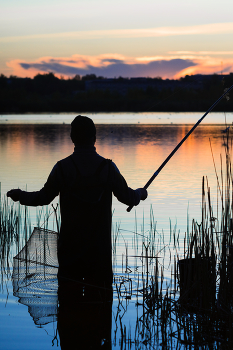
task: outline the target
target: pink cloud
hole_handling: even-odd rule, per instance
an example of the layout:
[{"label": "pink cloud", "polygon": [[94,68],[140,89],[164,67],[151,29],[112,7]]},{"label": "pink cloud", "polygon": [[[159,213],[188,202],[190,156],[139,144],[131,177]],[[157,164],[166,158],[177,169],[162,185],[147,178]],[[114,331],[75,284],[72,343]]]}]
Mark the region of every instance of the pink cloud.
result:
[{"label": "pink cloud", "polygon": [[226,58],[222,59],[201,54],[194,54],[190,52],[182,53],[175,53],[166,56],[144,57],[135,58],[122,56],[117,54],[109,54],[94,56],[74,55],[70,57],[42,57],[34,61],[30,61],[14,60],[7,62],[7,66],[12,70],[12,75],[24,77],[33,77],[37,74],[51,72],[58,76],[63,76],[67,78],[73,77],[77,74],[82,76],[88,74],[94,74],[109,78],[120,77],[151,77],[174,78],[176,79],[186,75],[199,74],[210,74],[223,72],[224,73],[229,73],[233,71],[233,59]]}]

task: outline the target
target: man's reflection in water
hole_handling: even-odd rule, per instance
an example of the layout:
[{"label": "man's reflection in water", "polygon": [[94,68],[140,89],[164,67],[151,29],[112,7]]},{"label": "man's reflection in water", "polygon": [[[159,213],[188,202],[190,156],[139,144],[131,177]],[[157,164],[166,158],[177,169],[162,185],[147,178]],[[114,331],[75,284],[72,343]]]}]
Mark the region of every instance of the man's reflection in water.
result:
[{"label": "man's reflection in water", "polygon": [[85,279],[84,283],[76,282],[71,280],[59,278],[58,297],[59,304],[58,313],[58,330],[60,339],[61,349],[111,349],[111,333],[112,311],[112,286],[113,285],[99,282],[98,285],[91,280]]}]

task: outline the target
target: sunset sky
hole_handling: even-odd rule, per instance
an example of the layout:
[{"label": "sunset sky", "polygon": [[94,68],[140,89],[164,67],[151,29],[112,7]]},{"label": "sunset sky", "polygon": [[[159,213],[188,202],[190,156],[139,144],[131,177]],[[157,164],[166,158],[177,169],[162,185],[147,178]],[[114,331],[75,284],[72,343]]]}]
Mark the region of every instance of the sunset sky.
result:
[{"label": "sunset sky", "polygon": [[54,72],[57,76],[72,77],[77,74],[84,75],[93,73],[99,76],[110,77],[149,77],[178,78],[187,74],[199,74],[225,73],[233,72],[233,23],[232,19],[233,7],[233,0],[195,0],[165,0],[161,1],[151,0],[65,0],[20,0],[0,0],[0,72],[6,76],[15,75],[23,77],[32,77],[39,73]]}]

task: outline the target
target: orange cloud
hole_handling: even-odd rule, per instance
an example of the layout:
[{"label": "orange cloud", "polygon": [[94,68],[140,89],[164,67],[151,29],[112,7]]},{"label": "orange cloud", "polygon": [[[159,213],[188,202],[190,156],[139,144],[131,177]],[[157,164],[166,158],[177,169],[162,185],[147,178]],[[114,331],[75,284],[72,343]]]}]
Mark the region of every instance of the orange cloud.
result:
[{"label": "orange cloud", "polygon": [[12,74],[21,77],[33,77],[37,74],[51,72],[58,76],[63,76],[67,78],[73,77],[77,74],[82,76],[88,74],[95,74],[98,76],[103,76],[109,78],[120,77],[152,77],[173,78],[177,79],[186,75],[200,74],[227,73],[233,72],[233,60],[229,57],[228,52],[197,52],[184,51],[180,52],[171,52],[164,56],[142,57],[128,57],[117,54],[105,54],[96,56],[80,55],[76,54],[69,57],[42,57],[32,62],[20,60],[14,60],[7,62],[7,66],[12,70]]},{"label": "orange cloud", "polygon": [[189,67],[177,73],[174,77],[176,79],[186,75],[205,74],[212,74],[216,73],[221,74],[219,73],[228,74],[232,72],[233,72],[233,59],[221,59],[213,57],[205,57],[193,58],[193,62],[197,63],[196,64],[195,66]]}]

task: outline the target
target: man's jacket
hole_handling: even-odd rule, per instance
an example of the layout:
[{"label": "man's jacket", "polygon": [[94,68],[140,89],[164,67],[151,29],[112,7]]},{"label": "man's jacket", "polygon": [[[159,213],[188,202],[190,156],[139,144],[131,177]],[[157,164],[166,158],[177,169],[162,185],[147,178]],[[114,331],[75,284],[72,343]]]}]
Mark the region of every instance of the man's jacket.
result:
[{"label": "man's jacket", "polygon": [[124,178],[120,173],[115,164],[97,154],[94,146],[80,146],[75,148],[74,154],[58,162],[54,167],[49,176],[47,181],[41,191],[31,192],[22,191],[20,197],[20,203],[26,205],[35,206],[49,204],[56,196],[60,195],[61,226],[60,230],[58,246],[59,274],[67,278],[74,279],[81,279],[86,277],[98,280],[112,280],[112,274],[111,223],[112,221],[112,193],[121,202],[129,206],[136,206],[140,201],[140,192],[129,188]]}]

